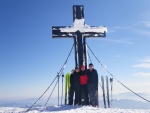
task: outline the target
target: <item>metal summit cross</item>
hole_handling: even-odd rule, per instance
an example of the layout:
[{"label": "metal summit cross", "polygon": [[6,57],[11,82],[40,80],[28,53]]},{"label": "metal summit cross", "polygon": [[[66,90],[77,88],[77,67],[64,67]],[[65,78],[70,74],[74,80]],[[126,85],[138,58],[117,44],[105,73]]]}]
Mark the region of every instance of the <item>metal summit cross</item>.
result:
[{"label": "metal summit cross", "polygon": [[99,27],[94,26],[90,26],[85,24],[84,21],[84,6],[82,5],[74,5],[73,8],[73,26],[67,26],[69,27],[63,26],[53,26],[52,28],[52,32],[53,38],[57,38],[60,37],[65,38],[67,37],[74,38],[75,50],[75,66],[79,66],[83,64],[87,67],[87,51],[86,38],[91,37],[106,37],[107,28],[104,26],[97,26]]}]

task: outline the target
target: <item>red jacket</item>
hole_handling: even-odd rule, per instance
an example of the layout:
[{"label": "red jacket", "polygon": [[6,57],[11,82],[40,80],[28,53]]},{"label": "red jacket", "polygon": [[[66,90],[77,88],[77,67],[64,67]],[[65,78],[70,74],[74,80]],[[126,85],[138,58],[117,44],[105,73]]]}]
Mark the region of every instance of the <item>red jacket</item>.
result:
[{"label": "red jacket", "polygon": [[80,84],[83,85],[87,84],[88,77],[87,76],[87,72],[85,71],[81,71],[80,74]]}]

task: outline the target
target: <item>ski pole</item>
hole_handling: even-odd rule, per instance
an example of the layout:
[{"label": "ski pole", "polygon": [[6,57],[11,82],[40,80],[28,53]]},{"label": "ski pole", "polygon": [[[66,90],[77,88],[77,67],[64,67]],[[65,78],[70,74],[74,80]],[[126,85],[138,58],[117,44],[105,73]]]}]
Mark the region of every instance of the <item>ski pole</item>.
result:
[{"label": "ski pole", "polygon": [[111,90],[111,101],[113,101],[112,90],[113,92],[113,78],[110,78]]},{"label": "ski pole", "polygon": [[62,106],[63,96],[63,82],[64,74],[62,74],[62,95],[61,100],[61,104]]}]

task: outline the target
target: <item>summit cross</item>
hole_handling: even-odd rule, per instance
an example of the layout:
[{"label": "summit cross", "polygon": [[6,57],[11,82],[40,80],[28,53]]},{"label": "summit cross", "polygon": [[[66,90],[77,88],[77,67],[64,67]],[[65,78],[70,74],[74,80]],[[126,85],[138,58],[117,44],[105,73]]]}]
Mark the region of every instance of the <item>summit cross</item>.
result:
[{"label": "summit cross", "polygon": [[84,14],[84,6],[82,5],[74,5],[73,8],[73,25],[71,26],[53,26],[52,29],[52,34],[53,38],[60,38],[58,37],[65,38],[72,38],[74,39],[75,51],[75,66],[85,65],[87,68],[87,51],[86,38],[93,37],[106,37],[107,28],[104,26],[90,26],[86,24],[85,25]]}]

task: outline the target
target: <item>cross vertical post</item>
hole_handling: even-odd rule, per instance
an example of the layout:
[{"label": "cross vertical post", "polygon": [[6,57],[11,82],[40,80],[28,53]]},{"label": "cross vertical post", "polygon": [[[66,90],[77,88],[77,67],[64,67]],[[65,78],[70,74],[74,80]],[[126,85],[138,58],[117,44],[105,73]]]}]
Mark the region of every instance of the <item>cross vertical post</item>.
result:
[{"label": "cross vertical post", "polygon": [[84,57],[84,61],[86,69],[87,69],[88,62],[87,55],[87,51],[88,53],[87,49],[86,38],[83,38],[83,49],[84,47],[83,51]]},{"label": "cross vertical post", "polygon": [[[74,40],[76,40],[74,43],[76,47],[75,50],[75,58],[76,66],[78,66],[82,65],[85,60],[83,54],[84,54],[83,51],[84,47],[83,49],[83,44],[82,33],[81,35],[80,31],[76,31],[77,34],[75,38],[74,36]],[[78,19],[84,19],[84,7],[82,6],[78,6],[74,5],[73,8],[73,22],[76,23],[74,22]]]}]

